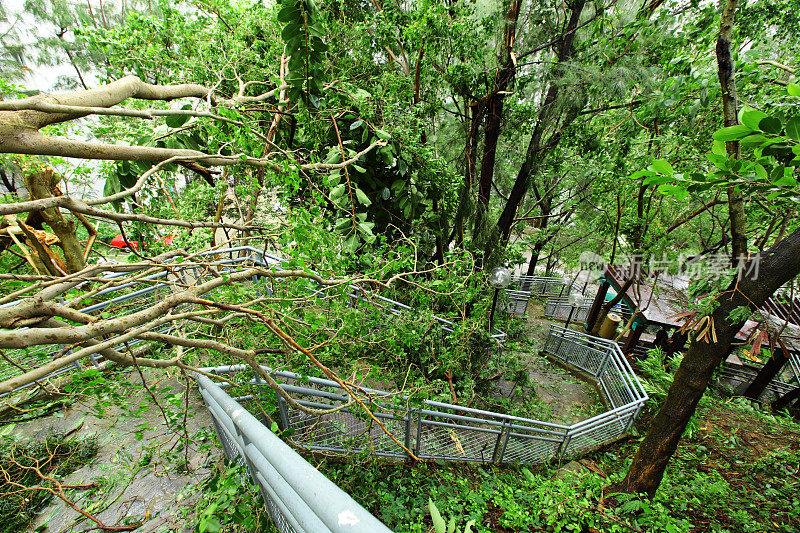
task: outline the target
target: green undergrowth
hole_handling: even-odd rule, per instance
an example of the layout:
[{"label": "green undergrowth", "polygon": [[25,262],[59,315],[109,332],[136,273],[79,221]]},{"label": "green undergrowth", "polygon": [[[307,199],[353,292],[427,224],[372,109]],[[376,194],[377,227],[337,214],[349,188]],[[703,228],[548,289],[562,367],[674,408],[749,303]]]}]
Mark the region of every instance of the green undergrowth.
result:
[{"label": "green undergrowth", "polygon": [[54,495],[47,489],[54,489],[58,480],[87,464],[98,452],[98,442],[93,438],[70,440],[62,433],[53,433],[42,440],[23,443],[4,437],[0,442],[0,533],[8,533],[24,531],[39,511],[52,499]]},{"label": "green undergrowth", "polygon": [[218,533],[222,531],[231,532],[235,531],[273,533],[278,531],[270,519],[265,509],[263,500],[258,490],[253,484],[245,467],[225,462],[219,465],[213,475],[208,478],[202,488],[201,495],[195,507],[198,511],[194,521],[196,533]]},{"label": "green undergrowth", "polygon": [[[414,467],[373,460],[349,461],[323,460],[317,467],[396,532],[428,532],[432,525],[428,504],[429,496],[447,521],[453,516],[461,529],[470,520],[475,520],[473,531],[495,532],[538,531],[636,532],[643,531],[690,532],[710,531],[731,532],[796,531],[800,520],[800,426],[768,415],[746,403],[711,400],[698,416],[699,426],[693,437],[684,439],[668,468],[660,490],[653,500],[626,495],[616,495],[617,507],[602,497],[604,488],[623,477],[638,446],[640,436],[605,448],[568,465],[490,467],[430,463]],[[638,427],[643,432],[646,421]]]}]

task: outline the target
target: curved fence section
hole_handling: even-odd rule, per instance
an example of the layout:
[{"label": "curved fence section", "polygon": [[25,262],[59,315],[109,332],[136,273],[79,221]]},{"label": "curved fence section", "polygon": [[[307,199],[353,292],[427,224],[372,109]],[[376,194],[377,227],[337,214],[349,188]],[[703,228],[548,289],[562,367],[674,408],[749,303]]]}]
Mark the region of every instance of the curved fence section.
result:
[{"label": "curved fence section", "polygon": [[[205,281],[214,276],[243,269],[248,265],[273,266],[282,263],[281,259],[253,248],[242,246],[202,252],[197,257],[205,261],[204,265],[182,265],[176,262],[174,268],[146,275],[147,267],[125,272],[114,273],[104,276],[104,282],[111,282],[113,286],[98,291],[90,297],[93,302],[86,306],[82,301],[87,297],[81,296],[61,303],[68,307],[72,307],[86,314],[107,318],[128,315],[150,307],[172,292],[176,283],[184,285]],[[22,374],[26,370],[70,354],[82,346],[40,345],[24,349],[5,350],[4,361],[0,362],[0,382]],[[46,381],[68,372],[85,370],[84,365],[76,361],[70,365],[55,371],[44,378],[22,388]],[[105,359],[99,354],[92,354],[88,361],[90,365],[97,366]],[[158,333],[166,333],[173,329],[172,325],[166,324],[151,331]],[[19,301],[4,303],[0,308],[7,308],[17,305]],[[128,342],[128,346],[134,346],[144,341],[136,339]]]},{"label": "curved fence section", "polygon": [[389,529],[300,456],[209,378],[201,374],[196,374],[195,378],[205,402],[211,413],[214,427],[227,457],[246,466],[255,485],[259,488],[269,513],[276,527],[283,533],[324,533],[328,532],[373,533],[391,533]]},{"label": "curved fence section", "polygon": [[[367,453],[382,457],[404,459],[412,453],[420,459],[488,463],[541,463],[553,458],[583,453],[617,439],[629,429],[648,397],[616,343],[552,325],[544,351],[565,364],[586,374],[595,383],[608,411],[570,426],[427,400],[419,401],[390,392],[367,388],[358,388],[374,418],[352,403],[347,391],[334,381],[265,368],[292,399],[291,403],[256,377],[246,383],[263,397],[272,395],[285,435],[292,444],[312,451],[337,454]],[[245,365],[205,369],[218,374],[232,374],[250,370]]]},{"label": "curved fence section", "polygon": [[617,343],[552,324],[543,351],[567,365],[578,369],[587,374],[597,385],[599,391],[609,410],[602,414],[577,423],[570,427],[568,437],[570,441],[566,447],[567,453],[576,453],[615,439],[622,435],[632,424],[648,397]]}]

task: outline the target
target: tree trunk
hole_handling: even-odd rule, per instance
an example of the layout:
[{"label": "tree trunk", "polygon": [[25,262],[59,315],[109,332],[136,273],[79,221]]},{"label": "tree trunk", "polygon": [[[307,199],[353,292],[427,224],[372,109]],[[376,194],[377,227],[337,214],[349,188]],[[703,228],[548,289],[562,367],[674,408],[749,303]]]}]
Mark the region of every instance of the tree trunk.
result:
[{"label": "tree trunk", "polygon": [[511,0],[505,16],[501,57],[501,67],[498,71],[487,103],[488,110],[483,153],[478,194],[478,224],[483,216],[481,216],[488,206],[496,157],[496,149],[500,133],[503,109],[503,101],[508,87],[513,84],[516,70],[516,62],[513,52],[518,17],[521,0]]},{"label": "tree trunk", "polygon": [[624,282],[621,288],[613,299],[603,304],[593,325],[590,334],[594,336],[597,336],[602,325],[611,309],[618,303],[620,302],[627,291],[633,283],[636,277],[636,272],[633,270],[629,279]]},{"label": "tree trunk", "polygon": [[774,351],[770,358],[764,365],[744,392],[744,396],[753,400],[757,400],[769,384],[789,359],[789,355],[782,341],[778,338],[779,349]]},{"label": "tree trunk", "polygon": [[[521,166],[509,197],[498,221],[498,229],[502,240],[508,240],[517,208],[524,198],[527,192],[531,175],[536,172],[546,150],[554,147],[560,140],[561,131],[577,117],[577,109],[571,109],[567,111],[567,117],[559,129],[557,122],[562,113],[554,109],[554,104],[559,93],[560,87],[557,81],[561,77],[559,64],[569,60],[574,52],[574,41],[581,14],[587,0],[575,0],[570,6],[571,11],[570,18],[562,35],[557,55],[557,64],[554,68],[554,80],[548,87],[539,115],[526,151],[525,159]],[[545,129],[555,126],[555,130],[549,138],[543,143]]]},{"label": "tree trunk", "polygon": [[[58,207],[50,207],[40,212],[44,222],[48,224],[60,241],[60,245],[64,254],[64,263],[69,274],[82,270],[86,265],[84,258],[84,250],[77,236],[76,229],[76,221],[72,219],[64,219]],[[32,200],[52,197],[57,189],[57,185],[60,179],[50,168],[26,175],[26,186]]]},{"label": "tree trunk", "polygon": [[719,298],[720,306],[710,315],[716,329],[717,343],[710,343],[693,337],[691,346],[682,361],[668,392],[667,397],[640,446],[625,479],[617,485],[608,488],[612,492],[645,493],[652,497],[658,489],[668,462],[674,453],[689,421],[695,412],[696,407],[707,387],[714,371],[730,351],[735,336],[743,326],[745,322],[729,323],[728,316],[735,308],[743,306],[755,311],[781,286],[800,274],[800,228],[760,257],[760,273],[756,280],[746,277],[732,281],[726,293]]},{"label": "tree trunk", "polygon": [[[716,46],[716,52],[718,67],[718,75],[721,85],[723,106],[724,124],[727,128],[738,124],[737,97],[731,52],[731,37],[738,0],[727,0],[724,6],[720,26],[720,30]],[[732,266],[742,265],[747,258],[746,220],[742,193],[734,186],[729,186],[727,191],[732,242]],[[739,141],[726,141],[726,149],[730,158],[739,159],[741,154]]]}]

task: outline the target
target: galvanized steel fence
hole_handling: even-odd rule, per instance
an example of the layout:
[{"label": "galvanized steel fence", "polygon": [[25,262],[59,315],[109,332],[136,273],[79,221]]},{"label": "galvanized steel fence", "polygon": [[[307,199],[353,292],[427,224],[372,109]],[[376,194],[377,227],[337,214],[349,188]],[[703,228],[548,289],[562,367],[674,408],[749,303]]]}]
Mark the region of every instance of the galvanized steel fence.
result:
[{"label": "galvanized steel fence", "polygon": [[505,299],[504,306],[504,310],[510,314],[526,316],[528,303],[532,296],[545,297],[547,298],[555,296],[559,297],[569,295],[572,288],[572,282],[556,277],[512,275],[510,284],[508,288],[504,290]]},{"label": "galvanized steel fence", "polygon": [[[781,370],[766,386],[757,399],[760,402],[767,404],[771,403],[800,386],[800,357],[796,352],[792,351],[789,358],[788,367]],[[759,368],[752,365],[741,365],[726,362],[722,364],[717,372],[718,378],[727,382],[730,387],[735,391],[753,382],[759,372]]]},{"label": "galvanized steel fence", "polygon": [[[302,406],[318,409],[339,409],[321,417],[296,408],[256,377],[249,378],[249,386],[273,395],[281,426],[290,442],[306,449],[329,453],[365,453],[404,460],[408,455],[399,442],[420,459],[497,463],[540,463],[550,459],[582,453],[620,437],[631,425],[648,397],[615,343],[552,325],[543,351],[570,366],[583,371],[594,381],[609,411],[569,426],[427,400],[415,400],[386,391],[358,388],[378,422],[348,404],[350,396],[334,381],[269,370],[287,393]],[[283,532],[351,531],[360,533],[390,531],[292,450],[208,377],[197,373],[195,377],[226,455],[246,466],[252,478],[259,487],[275,525]],[[176,280],[197,281],[211,274],[204,265],[177,267],[101,291],[92,298],[111,297],[80,310],[88,314],[127,314],[161,300]],[[246,246],[206,253],[216,270],[237,270],[248,264],[279,267],[281,259]],[[386,315],[414,312],[413,308],[382,296],[367,294],[354,285],[348,295],[352,307],[364,310],[368,306]],[[570,285],[559,278],[517,276],[516,281],[525,292],[544,296],[569,293]],[[22,365],[33,365],[71,352],[67,347],[45,346],[34,350],[6,352]],[[242,365],[205,370],[220,374],[247,372],[249,367]],[[451,321],[432,315],[445,336],[457,326]],[[10,365],[0,370],[0,379],[6,379],[22,371]],[[501,344],[506,334],[495,330],[491,337]],[[132,274],[128,272],[108,276],[109,280]],[[77,364],[56,373],[84,368]],[[248,402],[253,396],[243,396],[237,400]],[[102,358],[95,356],[91,363],[97,365]]]},{"label": "galvanized steel fence", "polygon": [[376,533],[390,533],[389,529],[300,456],[208,377],[201,374],[195,374],[198,386],[212,417],[214,427],[227,457],[245,466],[264,499],[265,506],[276,527],[283,533],[323,533],[327,532]]},{"label": "galvanized steel fence", "polygon": [[569,318],[577,322],[585,322],[588,316],[592,303],[591,301],[585,302],[579,307],[571,305],[568,297],[554,297],[547,298],[544,311],[544,316],[550,318],[565,320]]},{"label": "galvanized steel fence", "polygon": [[[291,405],[276,391],[274,396],[281,427],[293,444],[312,451],[339,454],[367,453],[378,456],[404,459],[410,457],[399,442],[420,459],[496,463],[539,463],[558,457],[580,454],[617,439],[628,430],[648,397],[616,343],[552,325],[543,351],[585,374],[595,383],[608,411],[570,426],[427,400],[416,400],[390,392],[366,388],[356,389],[366,398],[365,403],[380,422],[376,422],[350,403],[351,397],[334,381],[301,375],[291,372],[266,369],[292,398],[303,407],[320,410],[337,410],[325,415],[311,414]],[[229,375],[248,370],[246,365],[206,369],[211,372]],[[258,378],[250,378],[247,385],[266,391],[267,385]],[[249,401],[252,395],[241,398]]]}]

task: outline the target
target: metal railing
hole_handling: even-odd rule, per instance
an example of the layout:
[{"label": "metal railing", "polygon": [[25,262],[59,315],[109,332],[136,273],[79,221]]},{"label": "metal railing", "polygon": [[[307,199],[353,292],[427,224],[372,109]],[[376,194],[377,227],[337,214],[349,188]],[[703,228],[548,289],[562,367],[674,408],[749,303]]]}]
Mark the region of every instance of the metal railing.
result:
[{"label": "metal railing", "polygon": [[194,374],[200,391],[211,414],[214,427],[227,457],[245,466],[264,499],[266,508],[276,527],[283,533],[319,533],[332,532],[371,533],[391,533],[388,528],[300,456],[209,378],[201,374]]},{"label": "metal railing", "polygon": [[[540,463],[555,458],[583,453],[617,439],[629,429],[648,397],[616,343],[553,325],[546,341],[545,352],[569,366],[584,372],[594,381],[608,411],[570,426],[427,400],[418,401],[391,392],[359,387],[358,392],[366,397],[365,403],[380,422],[374,420],[361,410],[350,405],[350,396],[335,381],[265,368],[288,394],[302,407],[320,410],[337,410],[325,415],[313,414],[291,405],[278,393],[273,394],[281,425],[293,445],[317,452],[339,454],[366,453],[381,457],[404,459],[410,456],[403,446],[420,459],[492,463]],[[206,369],[211,372],[230,375],[249,370],[245,365]],[[250,378],[247,384],[264,392],[268,386],[258,378]]]},{"label": "metal railing", "polygon": [[[717,373],[718,378],[727,382],[734,392],[738,389],[753,382],[759,372],[759,368],[751,365],[742,365],[724,362],[720,367]],[[771,403],[800,386],[800,380],[795,372],[795,383],[788,383],[782,380],[780,375],[774,377],[766,386],[757,399],[761,403]],[[794,373],[794,365],[791,365],[793,373]]]},{"label": "metal railing", "polygon": [[510,285],[504,291],[503,309],[510,314],[522,316],[526,315],[529,301],[532,296],[548,298],[569,296],[572,286],[572,282],[565,282],[563,278],[554,277],[534,276],[512,275]]},{"label": "metal railing", "polygon": [[592,305],[591,301],[584,302],[580,307],[571,305],[568,297],[549,297],[546,302],[543,315],[548,318],[564,320],[570,318],[576,322],[585,322],[587,318]]},{"label": "metal railing", "polygon": [[563,296],[569,295],[572,288],[572,282],[559,277],[533,276],[513,275],[509,287],[513,290],[524,291],[540,297]]},{"label": "metal railing", "polygon": [[[160,301],[173,290],[173,282],[179,282],[186,285],[205,280],[221,272],[212,273],[205,265],[183,265],[175,262],[175,267],[98,291],[91,299],[97,303],[86,306],[79,304],[85,297],[79,296],[62,303],[89,315],[111,317],[131,314],[151,306]],[[10,364],[6,361],[0,362],[0,382],[24,373],[24,368],[29,369],[67,355],[80,348],[58,345],[39,345],[25,349],[6,350],[4,355],[16,364]],[[272,266],[280,264],[282,259],[251,247],[241,246],[203,252],[197,255],[207,260],[209,265],[224,273],[242,269],[247,265]],[[70,365],[55,371],[44,378],[15,389],[20,390],[73,371],[81,371],[86,369],[77,361]],[[121,280],[147,270],[150,266],[130,271],[109,274],[103,277],[105,281]],[[104,358],[99,354],[92,354],[89,359],[89,364],[97,368]],[[173,329],[173,325],[167,324],[152,331],[165,333]],[[21,302],[15,301],[4,304],[0,308],[9,308]],[[144,341],[134,340],[127,344],[133,346]],[[172,258],[167,262],[173,262],[178,258]]]},{"label": "metal railing", "polygon": [[[549,297],[546,302],[543,315],[548,318],[563,320],[567,319],[571,316],[572,321],[579,322],[584,322],[588,319],[588,315],[593,302],[590,300],[585,300],[583,304],[579,307],[571,305],[568,297]],[[611,309],[611,312],[622,313],[623,309],[622,304],[618,303]]]}]

